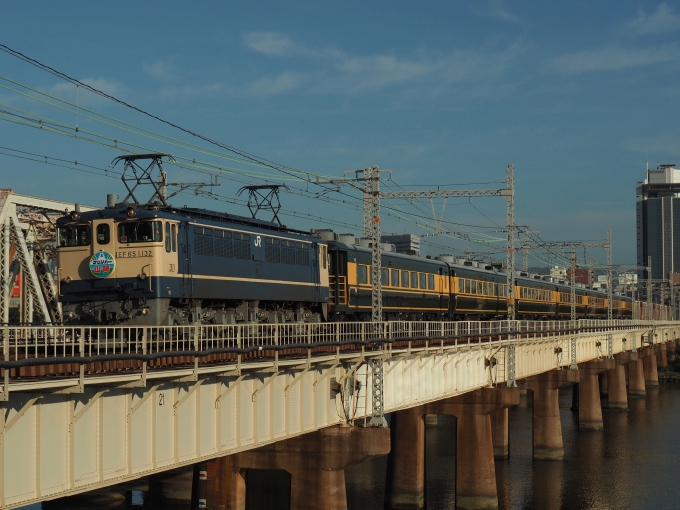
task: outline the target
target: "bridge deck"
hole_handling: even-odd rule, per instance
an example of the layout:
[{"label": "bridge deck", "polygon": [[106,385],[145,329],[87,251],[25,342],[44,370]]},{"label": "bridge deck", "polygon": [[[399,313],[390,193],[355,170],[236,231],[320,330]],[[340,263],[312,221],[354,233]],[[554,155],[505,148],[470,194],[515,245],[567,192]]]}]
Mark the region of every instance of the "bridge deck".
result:
[{"label": "bridge deck", "polygon": [[0,363],[3,385],[4,425],[0,439],[0,508],[9,508],[81,492],[289,438],[348,420],[360,423],[373,412],[367,390],[372,384],[369,359],[384,359],[384,404],[386,413],[548,371],[642,347],[644,337],[648,343],[676,339],[680,324],[673,322],[580,320],[571,321],[415,322],[201,326],[154,328],[71,328],[67,327],[1,328],[4,359]]}]

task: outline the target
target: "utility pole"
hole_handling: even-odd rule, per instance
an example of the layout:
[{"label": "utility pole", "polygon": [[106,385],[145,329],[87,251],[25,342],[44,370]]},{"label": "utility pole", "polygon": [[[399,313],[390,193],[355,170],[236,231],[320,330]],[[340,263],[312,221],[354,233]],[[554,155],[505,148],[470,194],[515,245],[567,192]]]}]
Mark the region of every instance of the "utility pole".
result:
[{"label": "utility pole", "polygon": [[[434,190],[387,192],[380,192],[381,173],[392,171],[380,170],[378,166],[367,167],[362,170],[354,171],[356,177],[327,181],[332,184],[341,184],[346,183],[363,191],[363,236],[370,239],[372,255],[371,272],[372,301],[371,312],[371,320],[374,325],[374,334],[379,334],[382,321],[382,284],[380,204],[381,199],[401,199],[408,200],[463,197],[502,197],[506,198],[507,257],[507,292],[508,320],[513,321],[515,317],[514,296],[514,166],[509,164],[506,168],[506,188],[500,189],[465,190]],[[385,427],[383,390],[384,376],[382,358],[373,358],[370,363],[372,368],[372,417],[368,426],[377,427]],[[508,380],[514,387],[514,361],[509,368]],[[358,181],[363,181],[363,188],[353,184]],[[317,185],[324,182],[316,180]]]},{"label": "utility pole", "polygon": [[647,268],[648,266],[647,289],[647,320],[652,320],[652,315],[651,306],[652,300],[651,296],[652,290],[652,260],[651,256],[648,256],[648,261]]},{"label": "utility pole", "polygon": [[607,316],[609,321],[613,320],[613,289],[612,266],[612,233],[611,229],[607,229],[607,238],[606,242],[607,246],[607,283],[608,305],[608,314]]},{"label": "utility pole", "polygon": [[[577,314],[576,291],[576,271],[577,267],[576,248],[605,248],[607,251],[608,265],[611,265],[611,231],[608,229],[606,243],[602,244],[596,244],[577,242],[554,242],[538,244],[530,244],[526,243],[522,245],[522,249],[537,248],[542,248],[547,249],[556,247],[569,248],[571,261],[571,278],[569,279],[570,289],[570,316],[572,330],[576,329]],[[570,369],[574,370],[578,369],[576,354],[576,336],[571,337],[571,360]],[[608,298],[609,303],[608,312],[608,317],[610,321],[612,317],[612,300],[611,285],[608,285]],[[609,334],[609,356],[613,356],[612,352],[613,346],[613,338]]]}]

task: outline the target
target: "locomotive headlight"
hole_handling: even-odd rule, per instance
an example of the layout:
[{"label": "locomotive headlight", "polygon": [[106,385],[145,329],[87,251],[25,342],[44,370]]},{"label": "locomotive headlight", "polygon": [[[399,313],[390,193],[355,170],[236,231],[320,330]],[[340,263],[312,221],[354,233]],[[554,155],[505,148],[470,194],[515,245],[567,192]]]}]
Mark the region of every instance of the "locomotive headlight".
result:
[{"label": "locomotive headlight", "polygon": [[126,213],[128,217],[133,217],[137,215],[137,211],[132,207],[128,207],[126,210]]},{"label": "locomotive headlight", "polygon": [[74,210],[70,214],[70,216],[73,221],[77,221],[80,217],[80,213],[79,212]]}]

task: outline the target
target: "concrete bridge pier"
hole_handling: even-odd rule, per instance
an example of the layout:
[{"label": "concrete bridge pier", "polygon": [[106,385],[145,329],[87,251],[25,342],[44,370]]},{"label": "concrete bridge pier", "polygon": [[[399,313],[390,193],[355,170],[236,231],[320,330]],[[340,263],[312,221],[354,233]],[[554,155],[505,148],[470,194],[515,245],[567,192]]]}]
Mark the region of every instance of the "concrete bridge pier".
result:
[{"label": "concrete bridge pier", "polygon": [[576,370],[554,370],[531,377],[518,382],[521,387],[530,390],[533,395],[533,459],[538,460],[559,460],[564,458],[564,451],[559,404],[559,389],[578,382],[580,373]]},{"label": "concrete bridge pier", "polygon": [[494,458],[500,460],[509,458],[509,408],[506,407],[491,413],[491,418],[492,434]]},{"label": "concrete bridge pier", "polygon": [[646,392],[643,357],[643,348],[638,353],[638,360],[630,363],[626,367],[628,374],[628,394],[629,398],[646,398]]},{"label": "concrete bridge pier", "polygon": [[657,367],[664,368],[668,366],[667,351],[667,345],[668,344],[664,343],[654,345],[656,355]]},{"label": "concrete bridge pier", "polygon": [[615,365],[615,359],[602,359],[579,364],[578,402],[579,430],[602,430],[603,426],[602,407],[601,406],[598,375],[603,372],[614,369]]},{"label": "concrete bridge pier", "polygon": [[419,406],[391,413],[391,449],[388,459],[387,478],[385,499],[387,508],[397,510],[418,510],[424,508],[425,502],[425,411],[423,406]]},{"label": "concrete bridge pier", "polygon": [[346,510],[347,504],[344,469],[373,457],[387,454],[390,449],[390,430],[386,428],[364,428],[335,426],[252,450],[213,460],[208,463],[208,480],[206,492],[207,507],[216,510],[245,510],[245,469],[283,469],[291,475],[290,506],[291,510],[313,510],[317,509]]},{"label": "concrete bridge pier", "polygon": [[642,351],[645,385],[648,387],[658,387],[659,385],[656,353],[652,347],[645,347]]},{"label": "concrete bridge pier", "polygon": [[626,385],[626,365],[631,364],[638,361],[639,357],[637,351],[625,351],[614,355],[615,364],[614,368],[606,372],[606,378],[608,386],[607,401],[607,408],[611,410],[628,410],[628,397]]},{"label": "concrete bridge pier", "polygon": [[599,390],[601,398],[608,398],[608,372],[603,372],[598,375]]},{"label": "concrete bridge pier", "polygon": [[194,473],[194,469],[190,466],[167,471],[149,476],[147,498],[149,503],[159,508],[165,507],[186,505],[187,501],[192,499],[192,492]]},{"label": "concrete bridge pier", "polygon": [[456,439],[457,443],[456,458],[456,508],[473,510],[480,509],[498,508],[498,497],[495,473],[494,452],[492,434],[491,413],[519,404],[520,399],[519,388],[482,388],[463,395],[423,405],[427,413],[455,415],[457,419]]}]

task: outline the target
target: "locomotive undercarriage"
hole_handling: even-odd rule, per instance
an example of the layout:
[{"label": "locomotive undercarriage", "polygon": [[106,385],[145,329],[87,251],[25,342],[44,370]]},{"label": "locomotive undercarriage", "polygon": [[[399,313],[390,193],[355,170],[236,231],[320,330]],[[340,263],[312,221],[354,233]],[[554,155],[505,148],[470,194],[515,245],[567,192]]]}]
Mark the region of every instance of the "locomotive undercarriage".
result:
[{"label": "locomotive undercarriage", "polygon": [[113,325],[123,324],[133,326],[164,326],[198,324],[214,324],[225,325],[248,324],[319,323],[325,318],[308,303],[272,303],[260,301],[243,301],[239,303],[229,302],[182,299],[178,300],[164,299],[124,298],[119,300],[103,301],[69,302],[63,304],[64,321],[68,324]]},{"label": "locomotive undercarriage", "polygon": [[169,313],[174,324],[185,324],[194,323],[227,325],[246,324],[320,323],[323,319],[321,314],[313,311],[314,305],[307,303],[284,303],[260,301],[251,301],[231,302],[200,300],[180,300],[171,302]]}]

